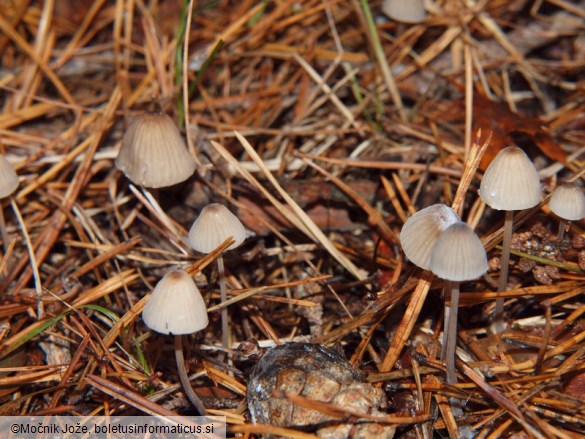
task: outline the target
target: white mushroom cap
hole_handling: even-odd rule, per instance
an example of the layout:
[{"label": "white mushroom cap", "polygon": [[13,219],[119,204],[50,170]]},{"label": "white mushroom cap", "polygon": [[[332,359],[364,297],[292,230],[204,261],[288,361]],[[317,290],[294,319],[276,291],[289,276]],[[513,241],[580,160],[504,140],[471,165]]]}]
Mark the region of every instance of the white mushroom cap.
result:
[{"label": "white mushroom cap", "polygon": [[5,157],[0,155],[0,198],[4,198],[10,195],[15,191],[18,186],[19,182],[17,174],[12,166]]},{"label": "white mushroom cap", "polygon": [[541,194],[541,186],[537,171],[532,162],[523,150],[514,146],[510,146],[503,149],[497,154],[486,170],[482,179],[479,192],[481,199],[488,205],[494,209],[510,211],[527,209],[535,206],[540,202]]},{"label": "white mushroom cap", "polygon": [[443,204],[436,204],[423,209],[416,213],[407,220],[403,226],[400,235],[400,239],[403,250],[409,260],[419,267],[426,270],[430,269],[431,249],[441,233],[452,224],[461,220],[453,209]]},{"label": "white mushroom cap", "polygon": [[212,203],[204,208],[193,224],[189,232],[188,239],[188,243],[193,249],[202,253],[210,253],[231,236],[235,241],[227,250],[233,249],[239,246],[245,239],[246,235],[245,228],[237,217],[224,206],[218,203]]},{"label": "white mushroom cap", "polygon": [[487,271],[488,267],[486,252],[479,238],[471,228],[465,222],[458,222],[451,225],[440,235],[432,249],[430,261],[431,271],[436,275],[444,279],[452,281],[462,281],[474,279],[482,275]]},{"label": "white mushroom cap", "polygon": [[425,20],[426,14],[424,4],[424,0],[384,0],[382,6],[382,12],[392,19],[406,23],[419,23]]},{"label": "white mushroom cap", "polygon": [[551,211],[561,218],[571,221],[576,221],[585,218],[585,194],[583,194],[582,190],[576,183],[567,183],[557,187],[553,192],[550,199],[549,204]]},{"label": "white mushroom cap", "polygon": [[143,187],[154,188],[167,187],[185,181],[194,173],[196,166],[195,160],[189,153],[177,127],[168,115],[161,113],[143,113],[132,120],[123,138],[119,154],[115,162],[117,167],[134,183]]},{"label": "white mushroom cap", "polygon": [[150,329],[163,334],[172,335],[190,334],[204,329],[209,323],[206,306],[201,294],[194,281],[185,271],[172,271],[164,276],[157,284],[143,310],[142,315],[144,322]]}]

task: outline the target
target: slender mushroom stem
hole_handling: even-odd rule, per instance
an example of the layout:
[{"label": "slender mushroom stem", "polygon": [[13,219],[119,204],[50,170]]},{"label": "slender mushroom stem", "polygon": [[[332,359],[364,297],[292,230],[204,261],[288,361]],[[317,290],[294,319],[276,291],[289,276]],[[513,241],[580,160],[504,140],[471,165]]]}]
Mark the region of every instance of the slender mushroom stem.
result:
[{"label": "slender mushroom stem", "polygon": [[446,362],[447,384],[453,384],[457,382],[455,363],[455,356],[457,341],[457,323],[459,296],[459,282],[447,281],[444,287],[445,297],[445,316],[443,340],[442,352],[441,359]]},{"label": "slender mushroom stem", "polygon": [[4,253],[5,256],[8,250],[9,241],[8,234],[6,226],[5,219],[3,211],[3,208],[0,204],[0,229],[3,243]]},{"label": "slender mushroom stem", "polygon": [[[502,252],[500,263],[500,276],[498,282],[498,292],[505,292],[507,288],[511,243],[512,239],[513,221],[514,212],[510,210],[505,212],[505,218],[503,239]],[[503,315],[504,305],[504,299],[501,298],[496,299],[494,315],[494,324],[495,332],[500,334],[504,329]]]},{"label": "slender mushroom stem", "polygon": [[[447,384],[457,384],[457,377],[455,364],[457,340],[457,320],[458,316],[459,290],[460,282],[447,281],[444,287],[446,305],[445,306],[445,327],[443,337],[443,346],[441,358],[446,363],[446,380]],[[455,397],[451,397],[449,401],[452,412],[455,417],[463,416],[462,401]],[[470,432],[470,427],[466,425],[459,426],[461,438],[470,438],[474,436]]]},{"label": "slender mushroom stem", "polygon": [[[230,328],[228,312],[227,308],[223,307],[221,310],[222,338],[222,344],[225,349],[230,349]],[[221,304],[227,300],[227,289],[225,275],[225,271],[223,259],[223,255],[220,255],[217,260],[219,277],[220,291],[220,296]]]},{"label": "slender mushroom stem", "polygon": [[183,352],[182,335],[175,335],[175,354],[180,380],[186,395],[190,401],[196,408],[201,416],[206,416],[207,414],[206,408],[191,386],[189,378],[185,366],[185,362]]},{"label": "slender mushroom stem", "polygon": [[559,240],[563,240],[565,232],[570,226],[571,222],[569,221],[565,222],[565,220],[564,219],[560,219],[557,237]]}]

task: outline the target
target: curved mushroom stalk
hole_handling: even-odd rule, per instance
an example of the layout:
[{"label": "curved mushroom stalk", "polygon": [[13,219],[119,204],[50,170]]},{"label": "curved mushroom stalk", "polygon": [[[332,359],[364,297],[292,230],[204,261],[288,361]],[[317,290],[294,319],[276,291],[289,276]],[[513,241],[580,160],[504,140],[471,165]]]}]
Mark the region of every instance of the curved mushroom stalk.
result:
[{"label": "curved mushroom stalk", "polygon": [[206,408],[191,386],[188,374],[185,367],[184,353],[183,352],[182,335],[175,335],[175,356],[181,383],[186,395],[189,400],[196,408],[201,416],[206,416],[207,414]]}]

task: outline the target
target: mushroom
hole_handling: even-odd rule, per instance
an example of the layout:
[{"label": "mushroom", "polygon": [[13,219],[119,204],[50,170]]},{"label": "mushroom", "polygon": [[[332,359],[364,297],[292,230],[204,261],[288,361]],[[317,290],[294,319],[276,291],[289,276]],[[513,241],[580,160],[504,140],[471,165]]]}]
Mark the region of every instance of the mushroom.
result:
[{"label": "mushroom", "polygon": [[161,113],[142,113],[134,118],[130,123],[122,139],[122,145],[115,163],[118,169],[122,171],[132,182],[146,188],[158,188],[171,186],[187,180],[194,173],[196,166],[194,158],[190,155],[177,127],[168,115]]},{"label": "mushroom", "polygon": [[424,0],[384,0],[382,4],[382,12],[392,19],[406,23],[412,24],[419,23],[425,20],[426,14],[424,3]]},{"label": "mushroom", "polygon": [[[12,166],[4,156],[0,155],[0,199],[3,199],[13,194],[18,186],[19,182],[17,174]],[[0,230],[3,242],[4,251],[6,254],[8,247],[8,235],[2,206],[0,206]]]},{"label": "mushroom", "polygon": [[571,221],[576,221],[585,218],[585,196],[579,186],[574,183],[566,183],[557,187],[552,193],[549,203],[550,210],[561,219],[558,231],[558,238],[563,239],[566,227],[568,229]]},{"label": "mushroom", "polygon": [[436,275],[447,281],[444,288],[445,294],[445,301],[450,296],[449,305],[445,304],[445,326],[443,338],[442,359],[446,362],[447,376],[447,383],[452,384],[456,382],[455,361],[455,355],[457,335],[457,320],[460,282],[477,278],[485,273],[488,268],[486,252],[480,240],[473,230],[465,222],[457,222],[452,224],[441,233],[432,248],[430,259],[430,269]]},{"label": "mushroom", "polygon": [[197,409],[201,415],[206,415],[205,407],[190,385],[189,377],[186,370],[183,349],[182,335],[200,331],[208,325],[208,317],[205,303],[193,279],[185,271],[176,270],[167,274],[158,282],[144,308],[142,314],[144,322],[148,328],[162,334],[175,336],[175,355],[181,383],[188,398]]},{"label": "mushroom", "polygon": [[431,249],[441,233],[453,223],[460,221],[460,219],[453,209],[443,204],[434,204],[417,212],[408,219],[403,226],[400,233],[400,239],[401,245],[405,254],[409,260],[419,267],[426,270],[430,269],[430,263]]},{"label": "mushroom", "polygon": [[[226,249],[229,250],[236,248],[245,240],[246,234],[244,227],[238,218],[224,206],[218,203],[212,203],[204,208],[193,224],[189,232],[188,239],[189,245],[195,250],[202,253],[210,253],[231,236],[235,242]],[[226,301],[227,297],[227,292],[224,263],[222,254],[217,259],[219,277],[220,291],[220,299],[222,303]],[[229,349],[230,343],[230,332],[227,308],[223,307],[221,311],[222,331],[222,343],[225,349]]]},{"label": "mushroom", "polygon": [[[515,146],[509,146],[501,150],[486,169],[480,185],[479,194],[482,200],[493,209],[505,211],[505,219],[500,274],[497,291],[502,292],[506,291],[507,286],[514,211],[532,208],[540,202],[541,194],[541,186],[537,171],[532,162],[523,150]],[[494,327],[496,332],[502,332],[504,325],[502,317],[504,303],[504,299],[496,299],[494,315]]]}]

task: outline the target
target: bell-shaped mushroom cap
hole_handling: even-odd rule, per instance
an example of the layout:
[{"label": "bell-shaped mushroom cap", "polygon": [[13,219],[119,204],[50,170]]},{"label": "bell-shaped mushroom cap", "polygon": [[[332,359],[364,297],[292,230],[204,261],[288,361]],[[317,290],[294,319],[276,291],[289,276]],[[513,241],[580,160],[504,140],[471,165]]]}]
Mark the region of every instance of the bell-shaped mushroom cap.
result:
[{"label": "bell-shaped mushroom cap", "polygon": [[403,226],[400,235],[400,241],[404,252],[409,260],[419,267],[426,270],[430,269],[430,261],[431,249],[441,233],[452,224],[461,220],[453,209],[443,204],[436,204],[423,209],[416,213],[407,220]]},{"label": "bell-shaped mushroom cap", "polygon": [[497,154],[486,170],[482,179],[479,192],[481,199],[493,209],[510,211],[527,209],[535,206],[540,202],[541,188],[539,177],[534,165],[523,150],[514,146],[510,146],[503,149]]},{"label": "bell-shaped mushroom cap", "polygon": [[430,269],[436,275],[444,279],[452,281],[462,281],[474,279],[482,275],[487,271],[488,267],[486,252],[480,240],[473,230],[466,223],[458,222],[451,225],[441,234],[432,248],[430,260]]},{"label": "bell-shaped mushroom cap", "polygon": [[157,284],[143,310],[142,315],[144,322],[150,329],[163,334],[171,334],[175,335],[190,334],[204,329],[209,323],[206,306],[200,292],[192,278],[186,272],[177,270],[166,274]]},{"label": "bell-shaped mushroom cap", "polygon": [[0,155],[0,198],[4,198],[10,195],[15,191],[18,186],[19,182],[17,174],[12,166],[5,157]]},{"label": "bell-shaped mushroom cap", "polygon": [[419,23],[425,20],[426,14],[424,4],[424,0],[384,0],[382,4],[382,12],[392,19],[406,23]]},{"label": "bell-shaped mushroom cap", "polygon": [[583,194],[582,190],[576,183],[567,183],[557,187],[553,192],[550,199],[549,204],[551,211],[561,218],[571,221],[576,221],[585,218],[585,194]]},{"label": "bell-shaped mushroom cap", "polygon": [[196,167],[195,161],[189,153],[177,127],[168,115],[160,113],[143,113],[132,120],[123,138],[119,154],[115,162],[117,167],[134,183],[143,187],[156,188],[171,186],[187,180],[194,172]]},{"label": "bell-shaped mushroom cap", "polygon": [[246,234],[244,227],[238,218],[224,206],[218,203],[212,203],[204,208],[193,224],[189,232],[188,239],[188,243],[193,249],[202,253],[210,253],[225,241],[228,237],[232,237],[235,241],[227,250],[233,249],[239,246],[245,240]]}]

